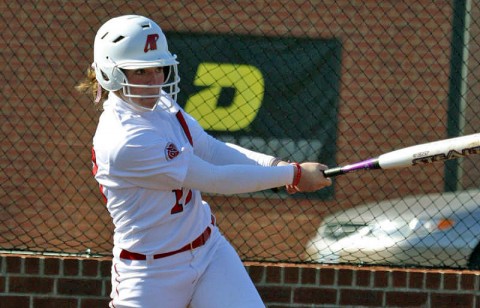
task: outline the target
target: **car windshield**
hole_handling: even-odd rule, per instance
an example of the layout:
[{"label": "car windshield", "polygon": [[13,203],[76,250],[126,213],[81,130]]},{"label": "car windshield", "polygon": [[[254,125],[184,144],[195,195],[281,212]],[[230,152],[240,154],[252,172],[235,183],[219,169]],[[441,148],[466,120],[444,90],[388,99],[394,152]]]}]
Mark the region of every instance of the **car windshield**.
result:
[{"label": "car windshield", "polygon": [[363,228],[367,227],[368,225],[369,224],[361,223],[357,223],[359,224],[344,222],[346,223],[338,222],[336,223],[330,223],[325,226],[325,229],[324,233],[325,237],[329,238],[330,239],[338,240],[356,233]]},{"label": "car windshield", "polygon": [[399,221],[383,220],[381,221],[375,221],[368,223],[362,223],[342,222],[330,223],[325,226],[324,236],[331,239],[338,240],[353,235],[358,235],[372,237],[383,237],[387,236],[392,237],[404,237],[412,233],[412,229],[410,228],[409,224],[404,221]]},{"label": "car windshield", "polygon": [[382,237],[386,236],[391,237],[405,237],[413,232],[411,228],[410,228],[409,224],[404,221],[399,221],[383,220],[381,221],[377,221],[369,225],[368,232],[364,236]]}]

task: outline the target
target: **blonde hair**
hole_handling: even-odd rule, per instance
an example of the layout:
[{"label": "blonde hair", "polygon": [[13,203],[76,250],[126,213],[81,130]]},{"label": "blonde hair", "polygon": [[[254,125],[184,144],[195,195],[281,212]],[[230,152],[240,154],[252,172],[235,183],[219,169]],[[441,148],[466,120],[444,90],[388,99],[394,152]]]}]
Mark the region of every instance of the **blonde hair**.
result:
[{"label": "blonde hair", "polygon": [[84,93],[88,95],[92,95],[93,101],[94,99],[95,104],[97,104],[101,101],[106,100],[108,96],[108,91],[102,89],[101,94],[100,100],[97,100],[97,95],[99,88],[100,87],[101,87],[96,78],[95,70],[93,68],[89,67],[87,71],[87,75],[75,88],[78,92]]}]

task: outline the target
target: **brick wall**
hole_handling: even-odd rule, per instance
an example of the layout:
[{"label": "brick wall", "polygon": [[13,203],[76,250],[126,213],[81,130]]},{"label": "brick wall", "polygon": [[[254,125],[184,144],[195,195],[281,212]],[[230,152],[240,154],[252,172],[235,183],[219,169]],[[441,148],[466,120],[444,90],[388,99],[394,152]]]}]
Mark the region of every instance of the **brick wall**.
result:
[{"label": "brick wall", "polygon": [[56,307],[88,308],[99,307],[107,307],[110,288],[110,270],[111,262],[107,259],[87,259],[11,256],[0,257],[0,307]]},{"label": "brick wall", "polygon": [[[245,263],[246,267],[268,308],[334,307],[480,307],[479,272],[468,271],[409,269],[370,267],[303,265],[253,263]],[[106,307],[109,301],[110,285],[110,270],[111,262],[109,258],[92,259],[5,255],[0,255],[0,308],[45,307],[85,308]]]}]

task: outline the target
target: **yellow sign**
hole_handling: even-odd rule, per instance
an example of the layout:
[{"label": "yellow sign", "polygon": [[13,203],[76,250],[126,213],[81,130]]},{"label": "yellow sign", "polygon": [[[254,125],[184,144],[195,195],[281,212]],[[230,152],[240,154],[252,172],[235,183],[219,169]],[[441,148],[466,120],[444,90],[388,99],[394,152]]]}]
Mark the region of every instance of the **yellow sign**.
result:
[{"label": "yellow sign", "polygon": [[[188,113],[198,120],[202,127],[207,130],[220,131],[235,131],[246,129],[253,121],[257,115],[262,103],[265,90],[264,79],[260,71],[255,67],[250,65],[240,64],[200,63],[197,70],[194,80],[194,85],[207,88],[200,91],[189,97],[184,108]],[[228,106],[224,107],[218,105],[218,101],[222,88],[234,88],[235,92],[232,103]]]}]

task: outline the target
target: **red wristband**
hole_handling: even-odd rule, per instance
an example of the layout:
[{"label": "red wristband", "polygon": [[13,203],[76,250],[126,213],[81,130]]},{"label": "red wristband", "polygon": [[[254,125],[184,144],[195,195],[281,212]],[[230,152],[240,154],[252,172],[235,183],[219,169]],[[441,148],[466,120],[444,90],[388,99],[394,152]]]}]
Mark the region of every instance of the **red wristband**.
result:
[{"label": "red wristband", "polygon": [[299,163],[292,163],[292,165],[296,167],[296,174],[294,174],[293,183],[292,181],[292,186],[296,187],[299,184],[301,176],[302,170],[301,172],[301,167]]}]

